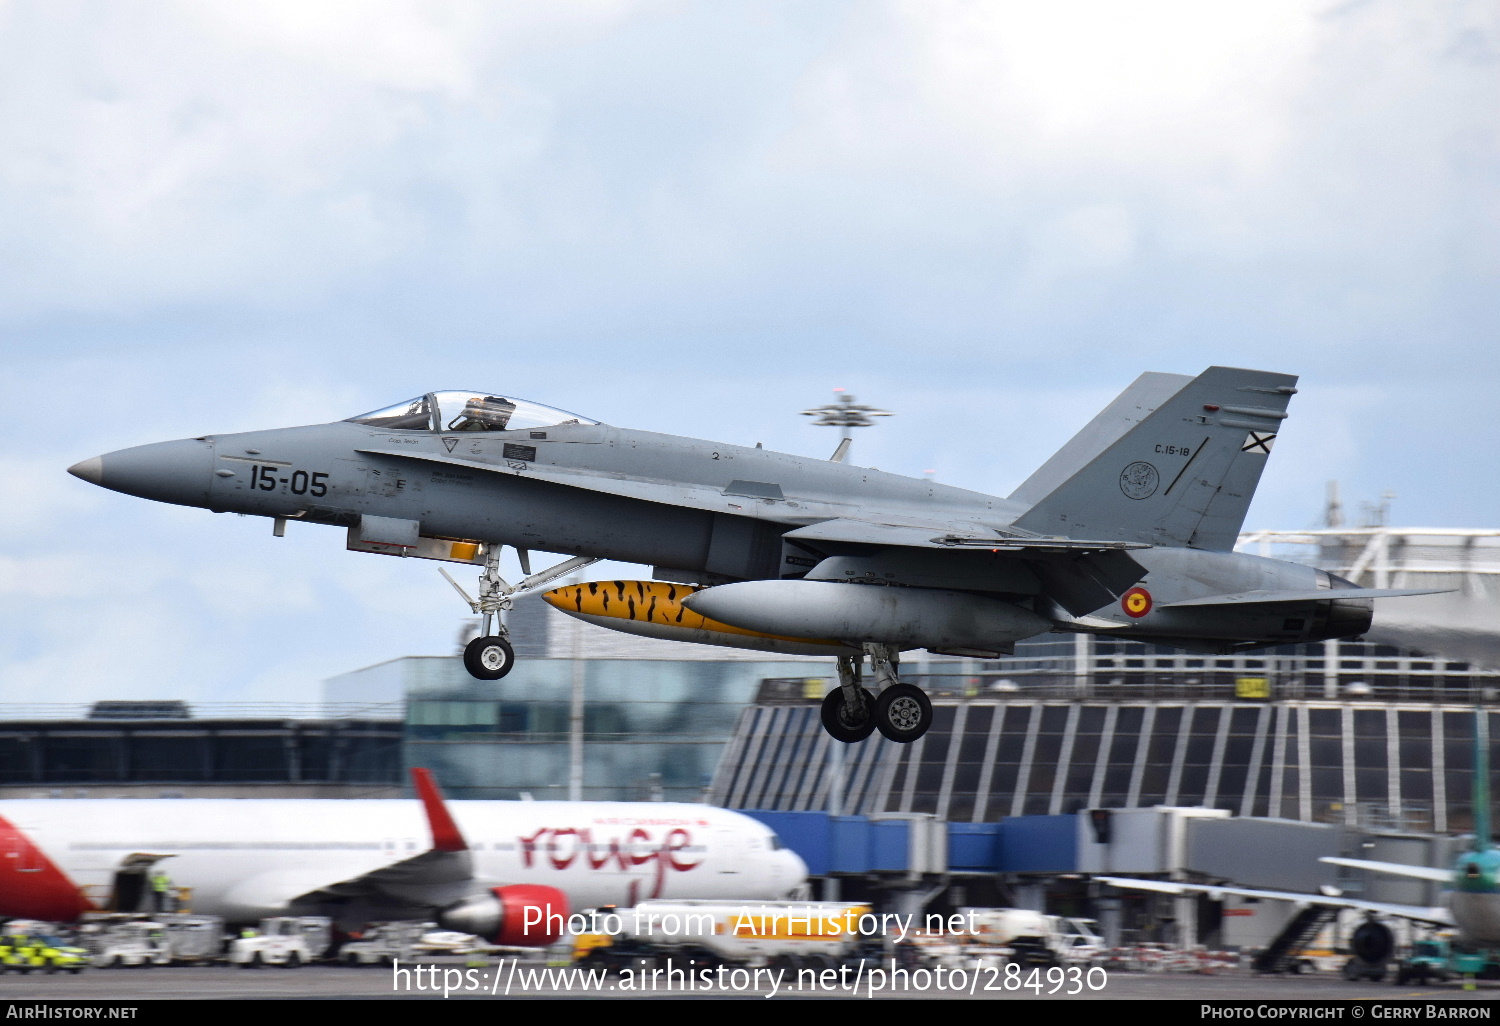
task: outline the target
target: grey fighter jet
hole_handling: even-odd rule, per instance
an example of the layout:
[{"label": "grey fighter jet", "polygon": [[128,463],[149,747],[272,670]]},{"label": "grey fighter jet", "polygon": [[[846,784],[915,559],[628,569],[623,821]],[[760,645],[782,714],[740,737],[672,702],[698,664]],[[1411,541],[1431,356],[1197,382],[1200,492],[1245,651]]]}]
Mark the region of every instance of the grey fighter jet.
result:
[{"label": "grey fighter jet", "polygon": [[[134,447],[81,461],[69,472],[105,488],[160,501],[272,518],[279,536],[288,520],[344,527],[350,549],[483,566],[476,598],[457,587],[484,626],[464,655],[474,677],[498,680],[514,665],[503,614],[516,597],[603,558],[652,566],[654,580],[601,582],[553,589],[546,600],[580,618],[635,634],[783,652],[825,653],[837,657],[840,683],[823,704],[823,724],[839,741],[861,741],[877,729],[893,742],[915,741],[931,724],[931,705],[923,691],[898,679],[899,652],[915,649],[983,657],[1009,653],[1016,641],[1050,631],[1087,632],[1211,653],[1356,635],[1370,627],[1373,598],[1420,592],[1363,589],[1320,570],[1231,551],[1297,380],[1283,374],[1215,367],[1196,377],[1146,373],[1006,499],[883,472],[833,461],[612,426],[505,394],[444,390],[331,424],[199,437]],[[516,547],[526,579],[513,587],[498,572],[504,545]],[[532,573],[531,551],[577,554],[556,567]],[[869,658],[878,695],[862,687],[864,659]]]}]

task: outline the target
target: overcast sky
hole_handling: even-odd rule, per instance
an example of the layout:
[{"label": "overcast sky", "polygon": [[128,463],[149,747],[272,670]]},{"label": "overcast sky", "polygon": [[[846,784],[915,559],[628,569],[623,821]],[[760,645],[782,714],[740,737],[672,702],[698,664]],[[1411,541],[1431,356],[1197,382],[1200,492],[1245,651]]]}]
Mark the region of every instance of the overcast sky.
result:
[{"label": "overcast sky", "polygon": [[1459,0],[1190,2],[626,2],[86,2],[0,0],[0,347],[9,432],[0,455],[0,697],[19,704],[152,697],[215,701],[312,701],[323,677],[405,654],[449,653],[464,609],[430,563],[345,553],[340,531],[297,525],[275,540],[266,521],[160,505],[94,488],[64,473],[78,459],[153,440],[339,419],[437,388],[501,390],[619,424],[825,456],[837,439],[796,414],[843,387],[897,414],[856,439],[854,461],[1004,495],[1143,369],[1190,373],[1220,363],[1300,374],[1300,388],[1246,526],[1314,527],[1329,479],[1341,480],[1349,512],[1389,489],[1395,523],[1500,527],[1499,305],[1500,25],[1494,4]]}]

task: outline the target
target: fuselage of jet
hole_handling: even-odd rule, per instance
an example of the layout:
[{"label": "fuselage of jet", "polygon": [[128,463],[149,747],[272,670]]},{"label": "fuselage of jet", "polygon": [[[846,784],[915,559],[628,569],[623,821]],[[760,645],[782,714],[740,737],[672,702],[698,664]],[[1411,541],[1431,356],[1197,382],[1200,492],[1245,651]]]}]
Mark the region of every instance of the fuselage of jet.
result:
[{"label": "fuselage of jet", "polygon": [[[1016,604],[1041,618],[1020,636],[1052,629],[1089,631],[1183,645],[1249,642],[1293,643],[1361,633],[1370,622],[1370,600],[1337,595],[1348,584],[1314,568],[1241,553],[1138,544],[1125,551],[1090,553],[1101,565],[1070,581],[1069,551],[1020,559],[1007,543],[1027,504],[866,468],[766,450],[589,423],[471,434],[381,429],[347,421],[150,444],[99,456],[72,468],[76,475],[108,488],[166,502],[228,512],[349,527],[378,518],[418,525],[422,537],[457,539],[650,565],[668,579],[706,582],[822,580],[946,590]],[[1143,611],[1120,604],[1116,597],[1134,585],[1151,597]],[[827,524],[856,525],[853,533],[830,530]]]}]

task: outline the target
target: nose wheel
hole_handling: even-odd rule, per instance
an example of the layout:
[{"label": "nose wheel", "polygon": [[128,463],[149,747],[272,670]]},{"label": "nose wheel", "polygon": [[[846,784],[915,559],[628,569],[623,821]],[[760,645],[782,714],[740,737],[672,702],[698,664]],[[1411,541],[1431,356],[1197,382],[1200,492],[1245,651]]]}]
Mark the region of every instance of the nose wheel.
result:
[{"label": "nose wheel", "polygon": [[838,658],[839,685],[824,698],[821,710],[821,720],[826,732],[836,740],[847,743],[865,740],[876,730],[889,740],[904,744],[917,740],[927,732],[933,719],[931,701],[922,689],[899,680],[896,674],[898,652],[894,646],[865,644],[865,653],[870,655],[876,678],[883,686],[877,698],[860,685],[862,654]]},{"label": "nose wheel", "polygon": [[497,680],[507,675],[515,664],[514,651],[506,637],[492,635],[474,638],[466,645],[463,656],[465,668],[473,678],[483,680]]},{"label": "nose wheel", "polygon": [[463,657],[464,666],[471,676],[480,680],[497,680],[506,676],[515,665],[515,656],[505,619],[516,598],[540,587],[566,574],[597,562],[596,558],[577,556],[537,574],[530,574],[529,552],[517,549],[523,572],[529,575],[517,585],[511,586],[499,573],[499,560],[503,546],[485,544],[485,568],[479,579],[478,599],[473,599],[442,567],[437,568],[474,612],[482,617],[480,635],[465,646]]}]

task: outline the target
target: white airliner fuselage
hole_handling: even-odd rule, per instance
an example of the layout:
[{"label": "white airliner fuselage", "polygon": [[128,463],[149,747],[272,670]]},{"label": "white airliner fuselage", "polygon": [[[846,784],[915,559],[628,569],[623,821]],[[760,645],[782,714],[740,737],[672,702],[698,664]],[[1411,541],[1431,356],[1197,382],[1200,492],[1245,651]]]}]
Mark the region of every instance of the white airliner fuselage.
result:
[{"label": "white airliner fuselage", "polygon": [[[654,803],[460,801],[447,805],[473,863],[467,877],[446,870],[417,872],[406,887],[396,866],[441,846],[419,800],[76,800],[0,801],[0,915],[67,919],[88,907],[67,908],[81,892],[97,901],[107,894],[124,859],[137,854],[173,856],[159,863],[177,887],[191,888],[191,909],[238,924],[319,904],[362,909],[371,917],[443,907],[486,889],[530,884],[558,889],[573,909],[656,898],[783,898],[806,883],[806,867],[766,826],[742,814],[701,805]],[[373,879],[380,885],[375,897],[359,888]]]}]

